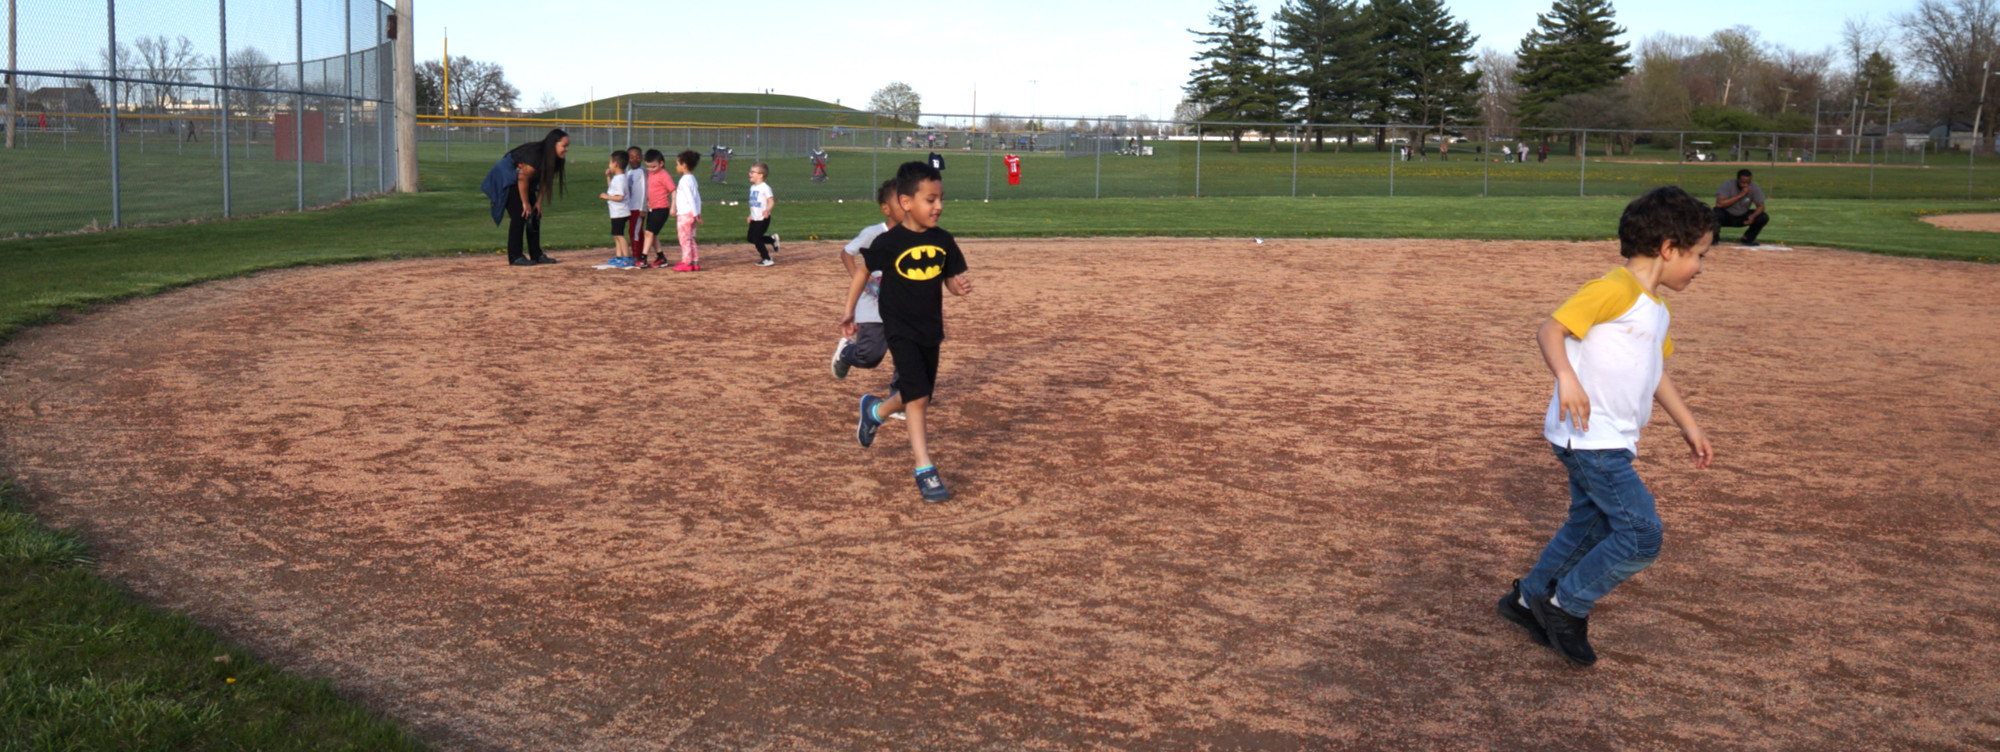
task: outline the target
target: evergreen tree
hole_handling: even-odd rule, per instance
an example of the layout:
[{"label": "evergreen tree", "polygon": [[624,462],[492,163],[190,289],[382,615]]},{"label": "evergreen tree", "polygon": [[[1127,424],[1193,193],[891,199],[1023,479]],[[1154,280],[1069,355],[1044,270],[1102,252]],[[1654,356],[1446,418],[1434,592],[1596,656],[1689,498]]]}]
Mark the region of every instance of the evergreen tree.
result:
[{"label": "evergreen tree", "polygon": [[[1289,110],[1293,117],[1316,123],[1330,123],[1353,119],[1372,94],[1370,90],[1378,64],[1372,51],[1372,31],[1355,0],[1288,0],[1276,15],[1280,53],[1280,70],[1297,96],[1297,106]],[[1323,149],[1324,129],[1314,127],[1315,149]]]},{"label": "evergreen tree", "polygon": [[1477,38],[1469,33],[1468,25],[1453,18],[1440,0],[1385,0],[1379,3],[1380,37],[1385,41],[1380,53],[1388,73],[1384,83],[1391,112],[1397,121],[1424,126],[1416,132],[1416,148],[1421,150],[1428,133],[1435,130],[1441,139],[1446,125],[1477,120],[1479,72],[1473,68],[1471,48]]},{"label": "evergreen tree", "polygon": [[1613,22],[1614,10],[1609,0],[1555,0],[1550,12],[1537,15],[1538,27],[1523,39],[1518,54],[1518,80],[1523,90],[1518,109],[1523,125],[1554,125],[1543,117],[1550,104],[1567,96],[1596,91],[1617,83],[1631,68],[1628,46],[1614,39],[1626,31]]},{"label": "evergreen tree", "polygon": [[[1219,0],[1217,11],[1209,16],[1212,31],[1191,31],[1206,46],[1193,60],[1199,63],[1185,89],[1189,99],[1201,106],[1201,120],[1242,122],[1247,121],[1275,122],[1279,120],[1278,93],[1280,82],[1266,54],[1262,23],[1256,7],[1247,0]],[[1239,151],[1244,128],[1230,125],[1232,152]]]},{"label": "evergreen tree", "polygon": [[1899,91],[1895,62],[1886,56],[1878,49],[1870,53],[1856,72],[1856,90],[1861,91],[1868,100],[1878,106],[1893,101]]}]

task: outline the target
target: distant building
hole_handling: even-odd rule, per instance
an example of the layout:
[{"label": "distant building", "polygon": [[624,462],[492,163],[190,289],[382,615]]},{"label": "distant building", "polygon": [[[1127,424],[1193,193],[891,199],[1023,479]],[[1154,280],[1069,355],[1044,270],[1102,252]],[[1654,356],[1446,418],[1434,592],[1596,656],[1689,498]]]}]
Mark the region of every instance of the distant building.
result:
[{"label": "distant building", "polygon": [[101,104],[95,92],[88,87],[44,87],[22,95],[21,102],[23,112],[37,111],[48,112],[85,112],[100,109]]}]

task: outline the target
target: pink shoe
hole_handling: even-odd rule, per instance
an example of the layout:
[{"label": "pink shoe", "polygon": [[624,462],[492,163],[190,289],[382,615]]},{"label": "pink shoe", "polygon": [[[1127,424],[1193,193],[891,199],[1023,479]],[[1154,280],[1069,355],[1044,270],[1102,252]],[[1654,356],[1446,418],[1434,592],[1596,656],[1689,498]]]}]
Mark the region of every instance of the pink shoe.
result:
[{"label": "pink shoe", "polygon": [[681,263],[672,267],[672,270],[678,272],[688,272],[696,270],[693,266],[685,263]]}]

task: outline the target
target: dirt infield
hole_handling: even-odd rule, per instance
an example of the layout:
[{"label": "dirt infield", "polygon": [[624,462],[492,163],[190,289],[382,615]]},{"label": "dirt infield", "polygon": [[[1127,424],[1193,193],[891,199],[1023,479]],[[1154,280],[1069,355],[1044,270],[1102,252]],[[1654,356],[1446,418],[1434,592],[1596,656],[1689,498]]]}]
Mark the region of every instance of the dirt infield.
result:
[{"label": "dirt infield", "polygon": [[932,448],[959,499],[927,507],[915,495],[901,423],[865,451],[852,442],[855,397],[887,373],[827,374],[841,276],[833,244],[789,243],[776,268],[753,268],[735,247],[704,274],[591,271],[582,252],[553,267],[509,269],[495,256],[284,271],[203,285],[27,332],[0,353],[0,469],[17,477],[45,519],[88,532],[110,577],[399,718],[441,749],[2000,749],[2000,340],[2000,266],[1718,246],[1703,276],[1674,302],[1675,378],[1717,443],[1717,468],[1697,474],[1665,417],[1656,417],[1638,458],[1668,527],[1662,560],[1601,603],[1591,630],[1604,660],[1576,671],[1492,613],[1494,599],[1526,568],[1564,513],[1565,476],[1538,433],[1550,382],[1531,341],[1534,327],[1569,291],[1617,263],[1611,243],[1119,240],[969,241],[976,295],[951,301]]},{"label": "dirt infield", "polygon": [[1966,231],[2000,232],[2000,213],[1962,213],[1958,214],[1930,215],[1921,217],[1922,221],[1944,229]]}]

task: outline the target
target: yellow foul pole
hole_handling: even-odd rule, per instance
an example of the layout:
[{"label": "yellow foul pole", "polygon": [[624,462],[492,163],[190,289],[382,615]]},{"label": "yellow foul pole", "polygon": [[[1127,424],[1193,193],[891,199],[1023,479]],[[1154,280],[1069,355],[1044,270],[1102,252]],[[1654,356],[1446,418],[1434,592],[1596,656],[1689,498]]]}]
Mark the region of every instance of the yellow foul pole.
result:
[{"label": "yellow foul pole", "polygon": [[444,114],[448,118],[450,111],[450,102],[449,98],[450,86],[450,76],[449,69],[450,61],[448,49],[448,28],[443,43],[443,104]]}]

